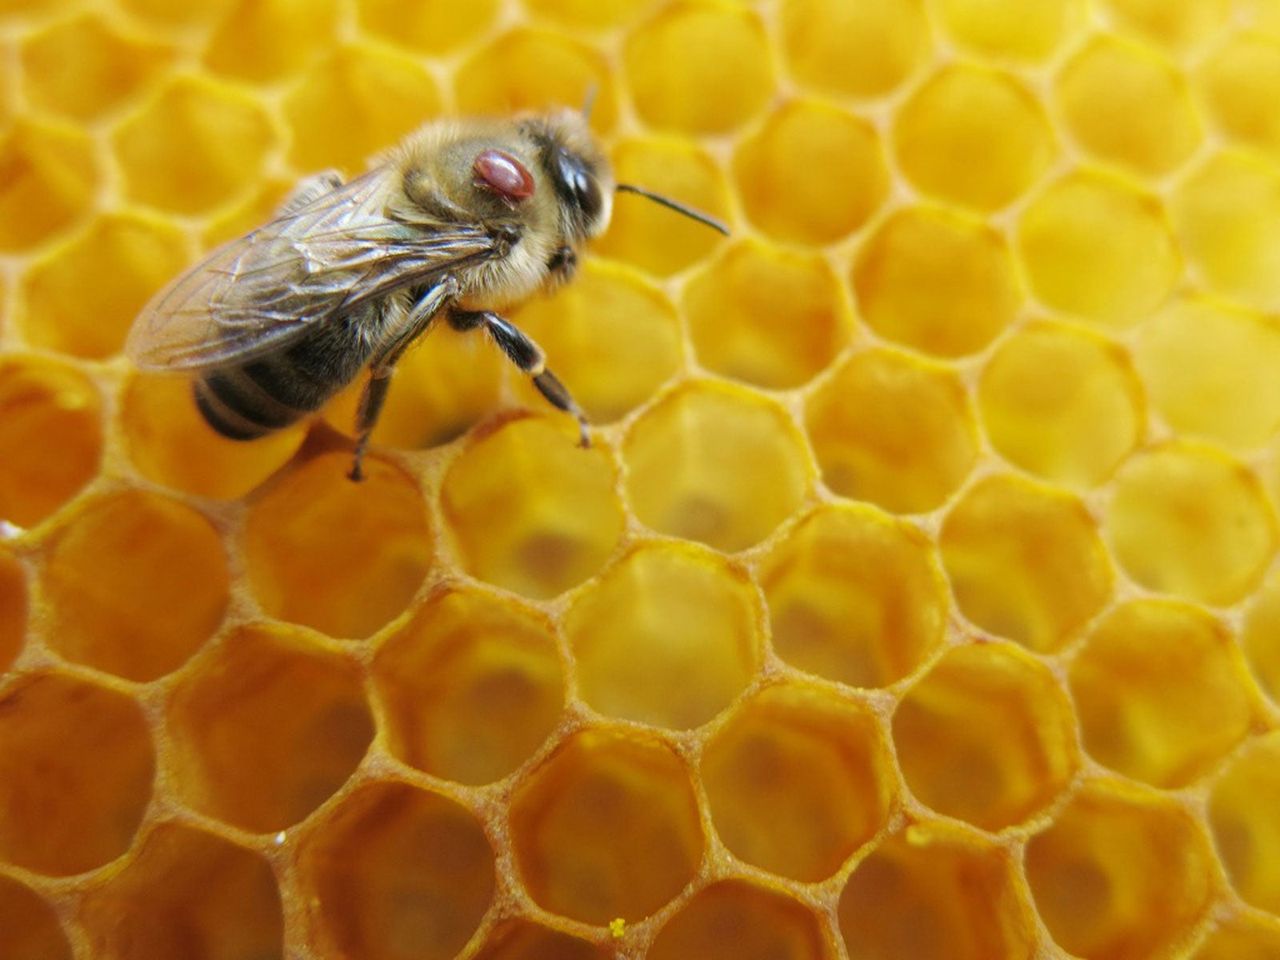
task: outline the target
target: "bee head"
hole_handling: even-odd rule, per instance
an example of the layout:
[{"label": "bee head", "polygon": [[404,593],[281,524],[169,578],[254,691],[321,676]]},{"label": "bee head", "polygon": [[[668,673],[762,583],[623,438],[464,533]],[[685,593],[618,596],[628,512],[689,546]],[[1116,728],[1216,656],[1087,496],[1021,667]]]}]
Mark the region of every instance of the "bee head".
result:
[{"label": "bee head", "polygon": [[571,110],[531,119],[524,125],[525,132],[537,144],[542,171],[554,189],[566,222],[565,227],[578,240],[589,239],[602,233],[608,224],[612,206],[613,185],[607,161],[592,137],[584,116]]}]

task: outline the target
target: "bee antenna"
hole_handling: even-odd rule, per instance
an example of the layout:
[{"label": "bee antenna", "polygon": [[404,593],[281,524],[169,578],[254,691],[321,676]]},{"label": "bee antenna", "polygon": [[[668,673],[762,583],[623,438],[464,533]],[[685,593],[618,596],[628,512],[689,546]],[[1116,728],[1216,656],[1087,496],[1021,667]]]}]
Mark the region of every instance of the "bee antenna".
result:
[{"label": "bee antenna", "polygon": [[616,185],[616,191],[638,194],[694,220],[719,232],[726,236],[730,236],[729,228],[721,221],[672,199],[635,185],[621,183]]}]

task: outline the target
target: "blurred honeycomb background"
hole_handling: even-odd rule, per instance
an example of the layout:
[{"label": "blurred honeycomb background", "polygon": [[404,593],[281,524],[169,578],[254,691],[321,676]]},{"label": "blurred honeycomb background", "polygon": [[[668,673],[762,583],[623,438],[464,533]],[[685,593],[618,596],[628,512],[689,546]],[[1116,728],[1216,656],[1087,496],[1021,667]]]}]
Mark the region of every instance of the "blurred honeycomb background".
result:
[{"label": "blurred honeycomb background", "polygon": [[[1280,1],[1250,0],[0,0],[0,956],[8,960],[449,960],[1025,960],[1280,959],[1280,320]],[[128,326],[149,295],[202,251],[261,222],[298,177],[332,165],[351,171],[427,118],[580,104],[596,88],[595,126],[621,175],[730,221],[730,240],[629,196],[573,286],[515,312],[596,422],[592,449],[478,338],[434,331],[400,368],[363,486],[345,481],[354,396],[345,394],[318,423],[244,446],[214,437],[194,412],[184,380],[138,375],[119,354]]]}]

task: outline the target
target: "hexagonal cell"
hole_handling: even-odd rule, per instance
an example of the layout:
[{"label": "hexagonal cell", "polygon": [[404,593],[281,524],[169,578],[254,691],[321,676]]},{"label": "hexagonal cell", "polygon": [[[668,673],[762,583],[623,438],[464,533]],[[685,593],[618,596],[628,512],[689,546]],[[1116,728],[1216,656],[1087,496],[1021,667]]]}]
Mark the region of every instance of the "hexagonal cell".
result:
[{"label": "hexagonal cell", "polygon": [[890,93],[924,62],[930,47],[927,18],[921,0],[880,0],[874,3],[849,4],[844,0],[785,0],[781,6],[782,50],[791,74],[802,83],[817,90],[840,96],[872,97]]},{"label": "hexagonal cell", "polygon": [[1112,589],[1112,570],[1095,522],[1081,502],[1071,495],[1010,476],[992,476],[978,483],[953,507],[943,523],[940,540],[943,559],[958,606],[973,623],[990,632],[1012,639],[1036,652],[1055,652],[1104,607]]},{"label": "hexagonal cell", "polygon": [[860,707],[840,701],[819,688],[796,684],[767,688],[739,708],[702,749],[701,774],[716,831],[729,850],[740,859],[779,875],[806,882],[820,882],[835,873],[846,859],[878,833],[887,819],[894,789],[887,775],[894,761],[875,718]]},{"label": "hexagonal cell", "polygon": [[1250,744],[1233,762],[1213,787],[1209,803],[1209,819],[1217,849],[1232,885],[1243,899],[1254,906],[1274,914],[1280,914],[1280,861],[1275,854],[1280,848],[1280,826],[1274,813],[1280,806],[1280,735],[1274,731]]},{"label": "hexagonal cell", "polygon": [[1202,140],[1202,131],[1188,94],[1185,79],[1174,65],[1146,47],[1109,36],[1097,36],[1078,51],[1060,68],[1055,81],[1055,96],[1065,124],[1081,147],[1097,160],[1113,163],[1141,176],[1158,177],[1175,169],[1193,153]]},{"label": "hexagonal cell", "polygon": [[850,956],[864,960],[895,960],[911,957],[939,960],[1030,960],[1036,939],[1033,920],[1014,882],[1014,867],[1008,853],[962,829],[942,823],[914,824],[888,840],[856,867],[839,900],[838,915],[841,933]]},{"label": "hexagonal cell", "polygon": [[[720,242],[715,231],[638,196],[620,196],[615,200],[609,229],[593,246],[603,255],[635,265],[651,273],[664,277],[681,271],[707,255]],[[651,138],[623,140],[614,146],[611,157],[616,180],[638,185],[676,199],[710,215],[723,218],[728,210],[728,189],[722,172],[710,155],[684,139]]]},{"label": "hexagonal cell", "polygon": [[939,10],[944,28],[951,38],[970,52],[993,59],[1041,62],[1051,57],[1082,19],[1083,12],[1081,0],[941,0]]},{"label": "hexagonal cell", "polygon": [[83,121],[99,117],[136,96],[166,64],[171,54],[167,47],[121,34],[107,18],[95,13],[85,13],[57,22],[25,37],[20,46],[21,67],[26,95],[33,106]]},{"label": "hexagonal cell", "polygon": [[312,833],[299,851],[299,870],[318,900],[317,919],[331,945],[322,955],[356,956],[373,960],[451,960],[471,938],[491,902],[495,886],[494,855],[484,829],[472,812],[450,799],[400,783],[386,782],[369,786],[347,797],[326,825]]},{"label": "hexagonal cell", "polygon": [[476,960],[611,960],[613,953],[607,948],[525,920],[512,920],[501,924],[490,934],[484,946],[474,956]]},{"label": "hexagonal cell", "polygon": [[[353,45],[336,48],[332,53],[314,64],[283,100],[283,113],[292,134],[288,157],[295,170],[317,170],[335,166],[352,171],[362,170],[368,156],[393,146],[401,137],[439,113],[441,100],[435,80],[421,61],[384,47]],[[342,123],[334,123],[334,117],[342,117]]]},{"label": "hexagonal cell", "polygon": [[982,350],[1013,321],[1023,301],[1013,262],[1002,234],[982,221],[941,209],[916,208],[899,211],[878,227],[860,251],[852,276],[862,316],[870,327],[885,338],[948,359]]},{"label": "hexagonal cell", "polygon": [[845,497],[870,501],[897,513],[922,513],[944,504],[965,480],[977,456],[977,434],[965,389],[953,370],[897,351],[872,350],[854,355],[810,397],[806,412],[806,427],[827,488]]},{"label": "hexagonal cell", "polygon": [[759,577],[769,607],[774,651],[791,664],[820,676],[861,687],[884,687],[910,675],[944,636],[949,596],[931,541],[912,525],[891,518],[868,506],[822,507],[797,525],[763,562]]},{"label": "hexagonal cell", "polygon": [[1038,914],[1059,946],[1074,955],[1122,960],[1161,956],[1183,940],[1209,904],[1214,886],[1212,853],[1196,822],[1182,804],[1128,784],[1099,783],[1085,788],[1058,814],[1053,824],[1030,840],[1025,853],[1025,869]]},{"label": "hexagonal cell", "polygon": [[441,507],[465,569],[484,580],[533,598],[551,597],[591,577],[612,554],[621,536],[625,520],[613,465],[604,449],[581,450],[569,424],[542,418],[528,417],[511,421],[473,441],[450,466],[440,487]]},{"label": "hexagonal cell", "polygon": [[337,26],[338,10],[335,0],[238,0],[228,11],[210,37],[204,50],[203,64],[214,72],[253,82],[272,82],[294,74],[307,65],[319,52],[332,44]]},{"label": "hexagonal cell", "polygon": [[1018,249],[1034,294],[1048,307],[1114,327],[1128,326],[1148,315],[1164,301],[1181,273],[1178,251],[1158,199],[1135,191],[1123,181],[1092,172],[1075,172],[1059,180],[1042,192],[1022,214],[1017,233]]},{"label": "hexagonal cell", "polygon": [[0,186],[0,252],[22,251],[43,242],[74,223],[91,203],[97,184],[97,174],[92,142],[85,133],[21,121],[13,124],[0,139],[0,170],[5,171]]},{"label": "hexagonal cell", "polygon": [[1280,922],[1268,922],[1255,918],[1233,920],[1223,924],[1211,933],[1191,956],[1190,960],[1275,960],[1280,957]]},{"label": "hexagonal cell", "polygon": [[447,0],[421,0],[408,7],[399,0],[357,0],[357,10],[361,29],[384,40],[428,54],[441,54],[460,46],[478,37],[494,22],[500,4],[498,0],[481,0],[460,4]]},{"label": "hexagonal cell", "polygon": [[43,629],[48,645],[67,658],[136,681],[152,680],[179,667],[211,637],[222,620],[230,596],[227,557],[219,534],[204,516],[178,502],[140,490],[128,490],[82,505],[73,522],[60,529],[50,542],[40,575],[46,609]]},{"label": "hexagonal cell", "polygon": [[396,468],[366,457],[364,482],[350,482],[351,453],[343,451],[317,456],[283,476],[252,503],[245,521],[244,558],[249,585],[264,611],[272,616],[310,626],[336,637],[366,637],[399,614],[418,590],[433,560],[433,544],[421,495],[411,479]]},{"label": "hexagonal cell", "polygon": [[695,797],[684,762],[661,742],[635,734],[598,728],[576,734],[562,744],[548,760],[517,787],[510,806],[511,838],[525,888],[536,902],[551,912],[601,926],[620,916],[635,921],[647,917],[677,895],[695,875],[704,845]]},{"label": "hexagonal cell", "polygon": [[800,433],[784,410],[751,391],[728,385],[696,382],[668,394],[633,425],[625,439],[622,452],[626,464],[625,483],[628,501],[640,521],[662,533],[699,541],[726,552],[741,550],[762,540],[801,504],[810,482],[810,465]]},{"label": "hexagonal cell", "polygon": [[580,694],[592,707],[611,716],[678,729],[692,728],[708,721],[740,694],[757,672],[762,656],[755,589],[746,578],[717,555],[690,545],[646,545],[635,550],[590,583],[567,614],[562,626],[575,656]]},{"label": "hexagonal cell", "polygon": [[652,7],[650,0],[525,0],[523,6],[534,14],[553,19],[568,26],[601,29],[621,25]]},{"label": "hexagonal cell", "polygon": [[1131,578],[1149,589],[1172,593],[1203,604],[1228,605],[1242,599],[1255,589],[1276,548],[1275,522],[1258,479],[1245,467],[1211,449],[1185,444],[1170,444],[1133,456],[1117,474],[1106,519],[1107,534],[1116,558]]},{"label": "hexagonal cell", "polygon": [[22,649],[26,635],[28,611],[26,572],[21,563],[7,552],[0,550],[0,675],[5,672]]},{"label": "hexagonal cell", "polygon": [[1169,3],[1165,0],[1106,0],[1103,4],[1117,23],[1146,39],[1177,53],[1204,42],[1229,23],[1233,7],[1232,0],[1184,0],[1178,3]]},{"label": "hexagonal cell", "polygon": [[232,199],[259,177],[268,154],[275,145],[274,128],[260,103],[244,94],[197,77],[177,77],[114,131],[111,141],[123,174],[125,195],[131,200],[181,214],[202,214]]},{"label": "hexagonal cell", "polygon": [[[530,300],[512,314],[512,320],[544,348],[550,365],[594,423],[612,422],[647,400],[678,370],[682,360],[682,336],[675,308],[660,288],[646,280],[637,270],[591,258],[583,266],[575,280],[548,297]],[[524,399],[534,409],[545,402],[525,377],[518,377]]]},{"label": "hexagonal cell", "polygon": [[724,133],[740,127],[764,107],[774,88],[766,30],[755,12],[733,3],[698,3],[680,1],[664,7],[655,17],[628,34],[625,50],[626,85],[641,120],[654,127],[690,133]]},{"label": "hexagonal cell", "polygon": [[917,188],[940,199],[983,211],[1000,209],[1018,198],[1041,176],[1056,151],[1052,129],[1036,96],[1013,74],[957,64],[943,69],[915,92],[896,114],[893,142],[901,169]]},{"label": "hexagonal cell", "polygon": [[752,883],[732,880],[713,884],[694,895],[661,928],[647,954],[648,960],[681,960],[694,957],[705,960],[821,960],[829,955],[818,917],[812,909],[787,896]]},{"label": "hexagonal cell", "polygon": [[1280,43],[1274,37],[1252,32],[1241,32],[1232,36],[1200,65],[1195,76],[1196,85],[1213,123],[1221,133],[1234,140],[1263,150],[1275,158],[1280,158],[1280,120],[1270,106],[1280,99]]},{"label": "hexagonal cell", "polygon": [[1145,424],[1143,390],[1124,349],[1103,338],[1068,326],[1046,322],[1027,325],[1004,341],[984,368],[978,391],[979,407],[987,436],[1000,455],[1015,465],[1046,480],[1078,487],[1091,487],[1106,480],[1139,441]]},{"label": "hexagonal cell", "polygon": [[27,676],[9,687],[0,699],[0,858],[38,873],[63,877],[103,865],[128,850],[151,797],[155,758],[145,716],[134,700],[85,682],[54,674]]},{"label": "hexagonal cell", "polygon": [[237,630],[173,690],[166,710],[172,741],[168,761],[172,765],[177,792],[185,803],[215,818],[255,833],[279,831],[305,818],[341,786],[361,760],[374,734],[373,721],[361,687],[362,674],[357,664],[321,649],[294,629],[252,625]]},{"label": "hexagonal cell", "polygon": [[1078,765],[1072,707],[1057,679],[1037,660],[1011,644],[972,644],[951,650],[899,702],[892,724],[897,757],[908,786],[921,801],[943,814],[959,818],[993,832],[1018,823],[1039,812],[1066,788]]},{"label": "hexagonal cell", "polygon": [[280,894],[270,865],[260,855],[205,833],[175,824],[161,824],[148,834],[135,857],[121,870],[87,892],[78,913],[94,949],[94,956],[106,960],[145,960],[163,956],[234,957],[269,957],[283,955],[283,920]]},{"label": "hexagonal cell", "polygon": [[693,278],[684,289],[682,305],[699,362],[719,374],[771,389],[795,388],[826,368],[848,339],[851,324],[837,278],[824,258],[750,240],[735,244]]},{"label": "hexagonal cell", "polygon": [[12,960],[73,960],[72,948],[51,905],[36,893],[14,880],[0,875],[0,929],[5,930],[5,947]]},{"label": "hexagonal cell", "polygon": [[475,53],[455,71],[454,80],[459,110],[465,115],[506,116],[513,113],[579,108],[594,90],[590,121],[595,130],[610,130],[617,120],[616,92],[609,64],[596,47],[572,39],[561,32],[519,28],[498,38]]},{"label": "hexagonal cell", "polygon": [[1197,779],[1248,734],[1255,715],[1247,673],[1229,630],[1199,608],[1163,601],[1139,600],[1112,610],[1095,628],[1071,664],[1069,678],[1078,713],[1084,746],[1099,762],[1127,776],[1164,788],[1179,788]]},{"label": "hexagonal cell", "polygon": [[130,214],[116,214],[97,217],[84,233],[35,260],[22,277],[22,289],[25,302],[21,325],[26,342],[90,359],[106,358],[120,350],[133,320],[155,291],[178,272],[188,261],[187,241],[183,232],[166,221]]},{"label": "hexagonal cell", "polygon": [[776,239],[818,245],[834,242],[863,226],[887,198],[889,178],[878,134],[868,122],[834,106],[819,101],[791,101],[770,114],[764,125],[738,146],[734,160],[734,172],[746,214],[756,226]]},{"label": "hexagonal cell", "polygon": [[1274,573],[1253,598],[1245,619],[1241,640],[1243,650],[1256,679],[1273,701],[1280,703],[1280,573]]},{"label": "hexagonal cell", "polygon": [[410,622],[386,641],[373,664],[373,677],[386,712],[388,746],[399,758],[435,776],[470,784],[487,784],[511,773],[531,756],[556,727],[565,703],[564,677],[551,623],[539,614],[479,591],[448,590],[432,597]]},{"label": "hexagonal cell", "polygon": [[6,465],[0,473],[0,519],[21,527],[32,527],[72,498],[98,471],[103,443],[101,399],[95,385],[76,368],[42,358],[11,355],[0,359],[0,461]]},{"label": "hexagonal cell", "polygon": [[1280,309],[1280,273],[1273,267],[1280,255],[1280,174],[1271,163],[1243,153],[1221,152],[1214,155],[1176,189],[1170,205],[1183,249],[1202,279],[1216,291],[1268,312]]}]

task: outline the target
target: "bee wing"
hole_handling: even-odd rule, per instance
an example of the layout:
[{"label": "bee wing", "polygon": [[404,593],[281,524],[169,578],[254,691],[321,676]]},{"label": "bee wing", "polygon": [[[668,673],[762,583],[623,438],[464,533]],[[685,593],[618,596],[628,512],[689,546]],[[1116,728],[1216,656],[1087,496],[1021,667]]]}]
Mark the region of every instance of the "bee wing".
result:
[{"label": "bee wing", "polygon": [[251,359],[289,344],[317,324],[403,285],[420,282],[447,270],[487,259],[497,252],[496,241],[478,224],[443,224],[437,229],[405,224],[386,215],[388,173],[378,168],[215,250],[158,293],[136,319],[125,347],[129,357],[142,369],[187,370]]}]

